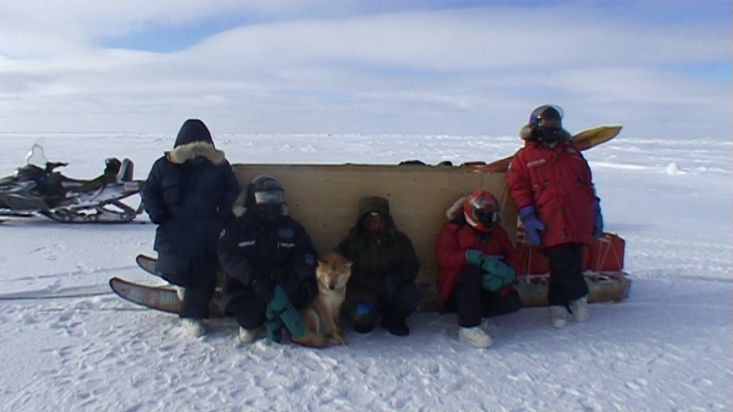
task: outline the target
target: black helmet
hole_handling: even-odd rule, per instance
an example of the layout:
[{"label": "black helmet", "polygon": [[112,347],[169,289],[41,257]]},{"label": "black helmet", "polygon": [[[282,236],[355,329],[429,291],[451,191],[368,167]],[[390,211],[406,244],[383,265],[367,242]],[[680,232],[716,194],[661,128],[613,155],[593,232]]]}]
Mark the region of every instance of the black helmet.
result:
[{"label": "black helmet", "polygon": [[284,190],[282,186],[274,177],[267,175],[259,175],[252,179],[249,186],[248,195],[248,200],[252,202],[253,205],[276,204],[280,204],[284,203]]},{"label": "black helmet", "polygon": [[529,125],[533,128],[538,126],[541,119],[546,118],[556,119],[562,121],[563,115],[563,109],[556,105],[547,104],[538,107],[533,110],[530,116],[529,121]]},{"label": "black helmet", "polygon": [[[530,133],[530,140],[552,144],[569,136],[562,127],[563,110],[559,106],[553,105],[543,105],[534,109],[531,114],[529,119]],[[545,121],[541,127],[540,124],[543,119]],[[548,120],[555,120],[555,122],[548,122]]]},{"label": "black helmet", "polygon": [[284,190],[282,186],[274,177],[266,175],[261,175],[252,179],[249,185],[247,193],[246,207],[265,219],[272,220],[284,215]]}]

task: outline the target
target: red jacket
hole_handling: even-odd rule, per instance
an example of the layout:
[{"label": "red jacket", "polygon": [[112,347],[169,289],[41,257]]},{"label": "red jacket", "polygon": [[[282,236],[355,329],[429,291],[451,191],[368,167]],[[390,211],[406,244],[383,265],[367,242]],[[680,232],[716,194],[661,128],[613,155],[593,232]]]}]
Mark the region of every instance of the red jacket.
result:
[{"label": "red jacket", "polygon": [[518,210],[529,205],[535,205],[537,218],[544,224],[545,230],[541,232],[543,248],[568,243],[592,244],[592,239],[595,195],[590,168],[581,153],[574,146],[571,141],[563,140],[553,147],[540,143],[529,141],[512,157],[508,172],[509,192]]},{"label": "red jacket", "polygon": [[472,249],[479,250],[488,255],[503,256],[506,262],[516,269],[516,253],[504,229],[497,224],[491,233],[483,234],[475,230],[462,219],[462,211],[460,216],[443,226],[436,243],[435,253],[440,271],[437,278],[439,310],[443,310],[452,293],[459,274],[464,270],[467,265],[465,254],[466,250]]}]

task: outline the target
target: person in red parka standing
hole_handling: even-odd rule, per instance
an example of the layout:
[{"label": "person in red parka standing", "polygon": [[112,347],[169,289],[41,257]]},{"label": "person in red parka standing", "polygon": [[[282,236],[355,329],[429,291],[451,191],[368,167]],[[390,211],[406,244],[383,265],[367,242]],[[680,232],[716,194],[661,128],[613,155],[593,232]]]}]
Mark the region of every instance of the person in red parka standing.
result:
[{"label": "person in red parka standing", "polygon": [[583,245],[592,243],[593,238],[599,236],[603,229],[603,220],[600,207],[600,200],[596,195],[589,166],[582,154],[573,144],[570,134],[562,128],[562,108],[552,105],[542,105],[531,112],[529,123],[519,132],[526,144],[512,157],[507,176],[510,195],[516,206],[530,244],[542,248],[550,263],[550,278],[548,292],[552,325],[559,328],[566,326],[568,313],[572,313],[577,321],[582,322],[588,318],[587,296],[589,290],[582,273],[582,261]]},{"label": "person in red parka standing", "polygon": [[517,311],[522,305],[517,291],[514,287],[516,254],[505,231],[498,223],[499,207],[496,199],[488,190],[476,189],[472,194],[455,202],[445,214],[451,220],[443,226],[436,243],[435,252],[440,271],[437,278],[439,292],[438,301],[440,312],[457,312],[459,328],[459,340],[472,346],[484,348],[490,346],[492,341],[482,318]]}]

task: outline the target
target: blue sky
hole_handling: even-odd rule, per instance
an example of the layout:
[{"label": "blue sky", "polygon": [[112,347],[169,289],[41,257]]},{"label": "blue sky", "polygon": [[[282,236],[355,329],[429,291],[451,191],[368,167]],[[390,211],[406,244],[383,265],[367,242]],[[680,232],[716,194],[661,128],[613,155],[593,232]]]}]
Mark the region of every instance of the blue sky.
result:
[{"label": "blue sky", "polygon": [[0,121],[3,131],[129,131],[174,133],[186,117],[201,117],[215,132],[302,133],[399,133],[515,135],[534,106],[551,102],[565,107],[565,126],[572,131],[604,123],[623,123],[628,137],[706,137],[729,139],[732,127],[732,14],[730,1],[410,1],[388,0],[354,1],[250,1],[138,0],[101,2],[30,0],[0,5]]}]

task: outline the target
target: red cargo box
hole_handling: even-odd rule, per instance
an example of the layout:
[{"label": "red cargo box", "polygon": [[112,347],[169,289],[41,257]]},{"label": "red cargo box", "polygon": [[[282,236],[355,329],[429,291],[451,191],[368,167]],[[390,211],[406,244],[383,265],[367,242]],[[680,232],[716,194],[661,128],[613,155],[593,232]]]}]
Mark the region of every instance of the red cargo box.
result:
[{"label": "red cargo box", "polygon": [[600,237],[594,240],[592,245],[588,248],[584,258],[584,268],[588,270],[599,272],[603,272],[622,271],[624,264],[625,242],[622,238],[615,234],[609,233],[603,233]]}]

